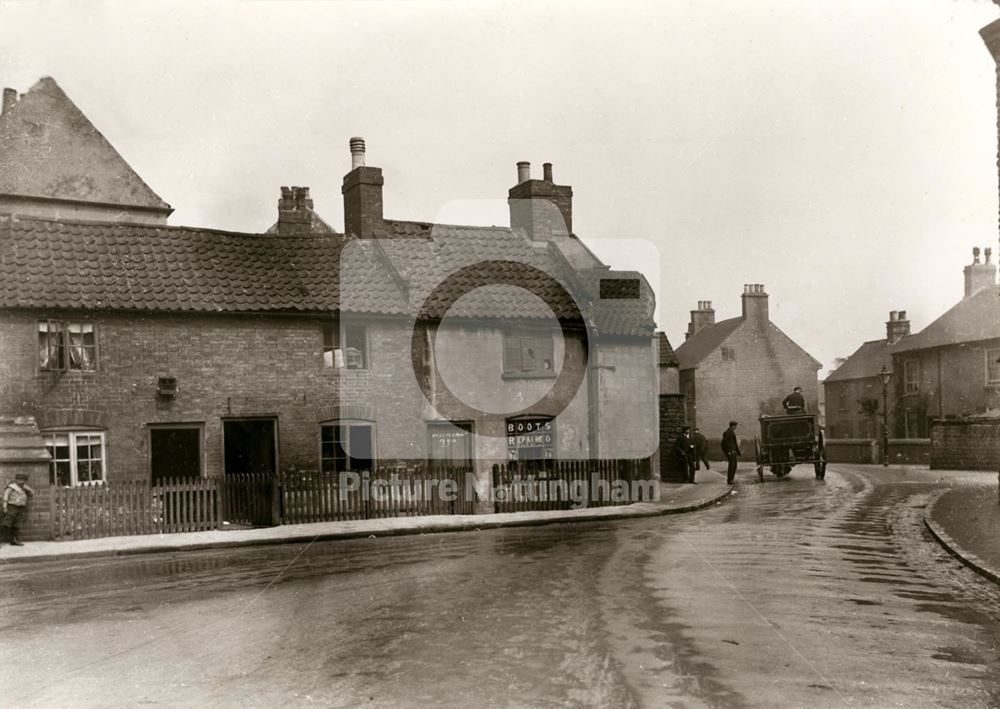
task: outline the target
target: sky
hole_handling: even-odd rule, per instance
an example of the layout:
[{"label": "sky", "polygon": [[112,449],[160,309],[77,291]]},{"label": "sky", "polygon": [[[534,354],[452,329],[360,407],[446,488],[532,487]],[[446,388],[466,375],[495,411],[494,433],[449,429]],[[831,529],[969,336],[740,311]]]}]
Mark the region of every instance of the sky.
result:
[{"label": "sky", "polygon": [[739,315],[743,283],[765,284],[773,322],[827,367],[869,339],[884,337],[889,310],[906,310],[916,332],[961,299],[964,267],[974,246],[998,248],[996,68],[977,32],[1000,14],[987,0],[753,0],[675,0],[631,3],[515,2],[122,2],[50,3],[0,0],[0,84],[24,92],[42,76],[51,75],[148,184],[175,209],[170,224],[259,232],[274,223],[280,185],[308,185],[323,219],[342,229],[341,179],[350,168],[348,139],[356,135],[366,138],[368,164],[382,167],[387,218],[507,225],[506,191],[516,182],[515,162],[553,163],[555,182],[574,187],[574,231],[616,268],[641,268],[658,290],[657,320],[676,348],[683,341],[690,310],[701,300],[712,300],[718,320]]}]

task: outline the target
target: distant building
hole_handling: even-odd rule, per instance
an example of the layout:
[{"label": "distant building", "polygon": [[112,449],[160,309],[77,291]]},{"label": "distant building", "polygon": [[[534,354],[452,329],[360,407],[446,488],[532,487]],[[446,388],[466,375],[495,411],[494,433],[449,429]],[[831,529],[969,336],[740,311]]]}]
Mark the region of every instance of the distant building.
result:
[{"label": "distant building", "polygon": [[689,424],[698,426],[710,441],[718,442],[730,419],[737,420],[742,426],[741,433],[745,438],[753,436],[759,415],[782,413],[781,402],[794,386],[802,386],[808,411],[818,412],[817,372],[822,365],[773,323],[769,316],[769,297],[762,284],[744,285],[741,316],[716,323],[711,301],[700,301],[696,310],[692,310],[686,341],[676,349],[680,372],[680,389],[687,399]]},{"label": "distant building", "polygon": [[[886,338],[865,342],[833,372],[824,381],[826,424],[826,434],[828,438],[876,438],[879,434],[883,414],[881,368],[891,371],[893,366],[889,348],[910,334],[910,324],[905,311],[891,311],[886,326]],[[895,387],[890,385],[887,395],[891,426],[895,396]]]},{"label": "distant building", "polygon": [[25,217],[163,225],[173,210],[136,173],[100,132],[66,95],[51,77],[43,77],[27,93],[19,95],[14,89],[4,88],[0,115],[0,214],[14,214]]},{"label": "distant building", "polygon": [[961,301],[921,331],[903,339],[891,347],[896,395],[899,402],[897,416],[890,420],[896,437],[924,438],[929,435],[930,423],[935,419],[1000,411],[1000,306],[997,290],[997,265],[991,261],[991,248],[984,249],[984,261],[980,262],[980,248],[974,248],[973,263],[964,267],[964,296]]}]

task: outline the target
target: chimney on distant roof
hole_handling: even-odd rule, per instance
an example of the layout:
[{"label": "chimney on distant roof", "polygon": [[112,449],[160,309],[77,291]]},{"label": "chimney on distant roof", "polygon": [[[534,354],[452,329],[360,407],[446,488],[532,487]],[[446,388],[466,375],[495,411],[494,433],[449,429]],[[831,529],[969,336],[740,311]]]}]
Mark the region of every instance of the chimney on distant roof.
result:
[{"label": "chimney on distant roof", "polygon": [[769,312],[768,297],[763,284],[745,284],[742,296],[742,318],[745,320],[760,323],[765,323],[769,321]]},{"label": "chimney on distant roof", "polygon": [[688,330],[685,335],[685,339],[689,339],[703,329],[715,324],[715,312],[710,301],[698,301],[697,309],[690,311],[690,320]]},{"label": "chimney on distant roof", "polygon": [[910,323],[907,318],[905,309],[900,311],[890,311],[889,319],[886,323],[886,337],[889,344],[893,344],[899,341],[901,338],[910,334]]},{"label": "chimney on distant roof", "polygon": [[517,164],[517,180],[518,184],[528,181],[530,178],[530,162],[526,161],[519,161]]},{"label": "chimney on distant roof", "polygon": [[0,110],[0,115],[5,114],[12,110],[18,99],[17,91],[12,88],[3,88],[2,105],[2,110]]},{"label": "chimney on distant roof", "polygon": [[312,215],[313,201],[309,196],[309,188],[296,186],[290,187],[282,186],[281,191],[281,196],[278,202],[278,210],[277,233],[283,236],[300,236],[310,234],[312,225]]},{"label": "chimney on distant roof", "polygon": [[964,276],[965,286],[964,297],[969,297],[983,288],[996,285],[997,271],[997,265],[991,262],[992,249],[986,249],[986,263],[980,263],[980,247],[973,247],[973,263],[964,267]]},{"label": "chimney on distant roof", "polygon": [[352,158],[352,169],[343,179],[342,191],[344,202],[344,218],[345,234],[359,238],[375,238],[383,232],[383,208],[382,187],[384,183],[381,168],[365,166],[365,143],[363,138],[355,137],[350,139],[350,147]]},{"label": "chimney on distant roof", "polygon": [[543,180],[530,179],[530,162],[517,162],[518,183],[508,191],[511,228],[524,230],[533,241],[545,241],[572,235],[572,190],[571,186],[557,185],[553,182],[551,163],[543,163]]}]

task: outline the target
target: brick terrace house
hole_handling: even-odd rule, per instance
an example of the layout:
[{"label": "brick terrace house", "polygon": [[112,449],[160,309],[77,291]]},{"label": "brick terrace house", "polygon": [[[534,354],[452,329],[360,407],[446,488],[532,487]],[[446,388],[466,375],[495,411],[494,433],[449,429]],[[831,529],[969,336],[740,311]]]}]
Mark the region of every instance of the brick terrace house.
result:
[{"label": "brick terrace house", "polygon": [[[769,295],[761,284],[744,285],[741,316],[716,323],[711,301],[700,301],[697,309],[692,311],[686,339],[676,350],[680,371],[680,388],[687,400],[689,423],[698,426],[709,440],[714,457],[721,455],[718,445],[729,420],[738,420],[744,440],[753,436],[759,415],[781,413],[780,401],[796,386],[802,386],[808,411],[818,411],[818,390],[816,376],[821,364],[790,338],[769,319]],[[753,455],[752,447],[744,446],[744,455]]]},{"label": "brick terrace house", "polygon": [[[824,381],[826,409],[826,433],[828,438],[876,438],[879,434],[883,412],[882,405],[882,382],[880,374],[882,367],[891,372],[893,367],[890,348],[910,333],[910,323],[906,316],[906,311],[891,311],[886,326],[886,338],[865,342],[833,372]],[[891,384],[886,396],[891,424],[895,402],[895,388]],[[876,400],[877,411],[866,411],[862,402]]]},{"label": "brick terrace house", "polygon": [[427,460],[474,465],[484,479],[492,462],[649,456],[656,463],[659,353],[653,325],[653,291],[639,273],[611,271],[572,234],[572,189],[553,183],[550,164],[542,180],[530,179],[530,166],[519,163],[518,182],[510,191],[511,227],[470,227],[384,219],[381,169],[365,165],[364,142],[352,139],[353,168],[343,179],[345,234],[338,234],[315,216],[306,188],[283,188],[277,226],[264,235],[134,222],[130,211],[113,220],[45,219],[19,213],[21,202],[7,203],[8,216],[0,216],[0,413],[34,417],[51,457],[51,483],[60,485],[299,468],[330,471]]},{"label": "brick terrace house", "polygon": [[962,300],[921,331],[903,339],[890,349],[895,374],[893,384],[899,404],[893,426],[896,437],[921,438],[929,436],[931,422],[936,419],[1000,412],[1000,331],[1000,300],[997,293],[997,268],[990,249],[985,249],[985,260],[980,262],[980,249],[973,249],[973,263],[964,267],[964,295]]}]

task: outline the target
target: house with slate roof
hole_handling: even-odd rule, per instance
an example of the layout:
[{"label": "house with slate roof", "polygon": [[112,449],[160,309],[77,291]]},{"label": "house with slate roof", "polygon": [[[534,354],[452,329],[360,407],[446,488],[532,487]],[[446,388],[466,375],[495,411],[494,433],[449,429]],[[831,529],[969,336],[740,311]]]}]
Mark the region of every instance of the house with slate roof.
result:
[{"label": "house with slate roof", "polygon": [[164,225],[173,210],[136,173],[101,133],[67,96],[52,78],[44,77],[22,95],[12,88],[4,88],[0,116],[0,213],[59,219],[114,221]]},{"label": "house with slate roof", "polygon": [[[808,411],[818,412],[818,388],[816,376],[821,364],[772,322],[769,315],[769,297],[762,284],[746,284],[742,296],[742,315],[715,323],[715,311],[710,301],[699,301],[697,309],[692,310],[686,339],[676,350],[680,373],[680,391],[686,396],[689,424],[699,427],[709,441],[714,456],[721,457],[721,436],[731,420],[739,421],[743,438],[753,437],[759,415],[781,413],[780,403],[794,386],[802,386]],[[753,455],[752,446],[743,446],[744,454]]]},{"label": "house with slate roof", "polygon": [[[891,347],[910,334],[910,324],[905,311],[891,311],[886,326],[886,338],[865,342],[824,380],[826,411],[826,438],[866,438],[873,439],[879,437],[882,418],[882,382],[880,374],[883,368],[892,372]],[[889,412],[889,426],[892,431],[893,411],[895,407],[895,387],[887,391],[887,404]],[[867,410],[863,402],[876,401],[874,409],[869,402]]]},{"label": "house with slate roof", "polygon": [[531,178],[528,164],[518,165],[518,182],[510,191],[511,227],[457,226],[384,218],[381,169],[365,165],[364,140],[351,139],[353,169],[343,178],[344,234],[337,233],[314,214],[307,188],[283,188],[276,225],[265,234],[239,233],[134,220],[48,219],[19,212],[0,217],[0,413],[34,416],[51,456],[51,483],[70,486],[111,481],[210,476],[295,468],[333,472],[429,462],[473,465],[484,480],[494,462],[514,461],[528,468],[550,459],[649,458],[656,472],[658,372],[663,354],[655,336],[653,291],[639,273],[612,271],[572,235],[572,189],[553,183],[550,164],[541,180]]},{"label": "house with slate roof", "polygon": [[939,419],[1000,412],[1000,301],[997,290],[997,266],[992,260],[991,248],[985,249],[983,261],[978,247],[973,250],[973,262],[964,267],[964,294],[962,300],[919,332],[902,339],[890,348],[894,373],[893,384],[898,402],[896,417],[890,420],[896,437],[925,438],[929,436],[931,423]]}]

